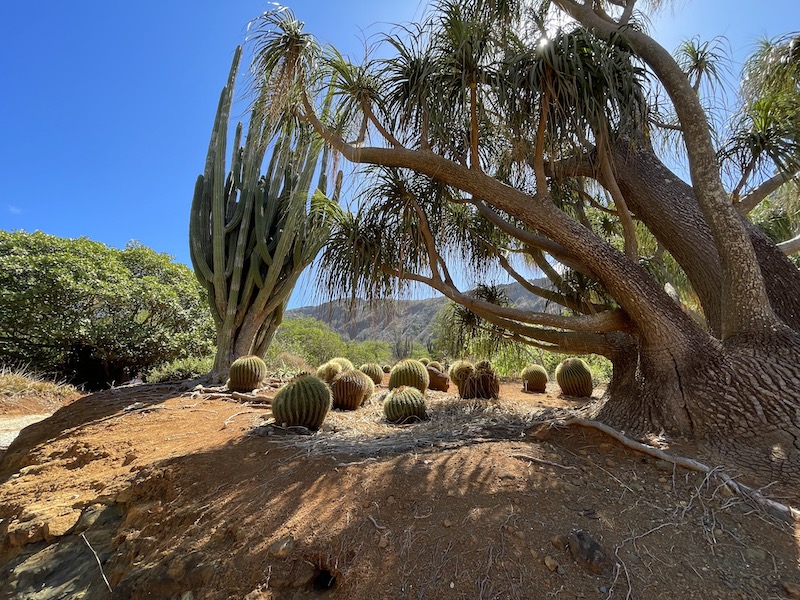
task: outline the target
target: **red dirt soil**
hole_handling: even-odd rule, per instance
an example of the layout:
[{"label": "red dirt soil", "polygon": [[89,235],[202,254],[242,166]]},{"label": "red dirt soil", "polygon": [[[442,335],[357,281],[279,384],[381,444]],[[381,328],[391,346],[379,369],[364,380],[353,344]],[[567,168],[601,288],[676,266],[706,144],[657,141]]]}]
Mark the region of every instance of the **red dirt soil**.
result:
[{"label": "red dirt soil", "polygon": [[[396,427],[382,422],[378,396],[357,413],[336,413],[314,436],[290,434],[262,426],[270,409],[192,394],[186,385],[150,384],[119,388],[84,396],[62,407],[51,418],[24,429],[0,461],[0,598],[330,599],[396,599],[751,598],[800,598],[800,540],[795,523],[784,523],[745,502],[716,480],[631,451],[597,431],[580,427],[540,429],[535,424],[556,409],[579,409],[586,401],[520,392],[519,383],[503,384],[499,402],[466,402],[444,393],[429,393],[430,422]],[[691,444],[669,446],[666,451],[697,457]],[[577,551],[582,540],[593,556]]]}]

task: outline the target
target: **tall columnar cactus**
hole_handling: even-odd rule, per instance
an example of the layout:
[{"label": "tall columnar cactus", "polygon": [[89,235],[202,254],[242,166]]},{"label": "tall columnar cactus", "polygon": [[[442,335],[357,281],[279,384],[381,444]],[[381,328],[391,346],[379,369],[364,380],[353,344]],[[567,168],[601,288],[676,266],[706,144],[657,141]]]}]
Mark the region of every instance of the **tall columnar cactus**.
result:
[{"label": "tall columnar cactus", "polygon": [[380,385],[382,382],[384,374],[384,371],[381,366],[376,363],[365,363],[359,367],[359,370],[369,376],[375,385]]},{"label": "tall columnar cactus", "polygon": [[402,386],[409,386],[417,388],[420,392],[424,393],[427,389],[429,385],[429,375],[425,366],[420,361],[412,359],[405,359],[398,362],[391,370],[388,383],[389,390]]},{"label": "tall columnar cactus", "polygon": [[[235,53],[227,83],[222,91],[210,141],[204,173],[198,177],[191,209],[190,230],[191,259],[198,279],[205,286],[217,330],[217,351],[213,375],[220,380],[235,357],[245,355],[264,355],[281,320],[290,295],[301,273],[315,257],[328,238],[337,207],[336,201],[342,178],[337,177],[332,201],[326,197],[329,149],[308,125],[293,123],[292,118],[269,123],[262,96],[253,103],[245,141],[241,147],[243,128],[240,122],[236,128],[230,168],[226,175],[226,146],[233,93],[241,52],[240,46]],[[271,153],[265,174],[260,171],[268,149]],[[321,174],[317,185],[311,186],[316,171]]]},{"label": "tall columnar cactus", "polygon": [[293,426],[301,426],[313,430],[318,430],[331,408],[332,400],[331,390],[323,381],[311,375],[303,374],[288,383],[278,391],[272,403],[273,416],[278,425]]},{"label": "tall columnar cactus", "polygon": [[330,386],[333,396],[333,407],[338,409],[347,410],[355,410],[362,406],[366,401],[373,394],[375,389],[373,381],[365,374],[358,370],[345,370],[338,374],[333,380]]},{"label": "tall columnar cactus", "polygon": [[465,399],[495,399],[499,398],[499,379],[488,361],[481,361],[476,364],[474,369],[459,387],[460,396]]},{"label": "tall columnar cactus", "polygon": [[543,366],[534,364],[528,366],[522,371],[521,376],[523,384],[523,389],[527,392],[535,392],[542,393],[546,391],[546,386],[549,379],[547,371]]},{"label": "tall columnar cactus", "polygon": [[401,386],[391,391],[386,397],[383,404],[384,410],[387,420],[394,423],[406,423],[418,420],[427,420],[427,414],[424,394],[414,387],[406,386]]},{"label": "tall columnar cactus", "polygon": [[557,368],[555,374],[556,380],[561,389],[564,394],[579,397],[591,397],[593,389],[593,384],[591,372],[587,364],[579,358],[568,358],[561,362]]},{"label": "tall columnar cactus", "polygon": [[260,357],[251,355],[238,358],[230,365],[229,376],[227,386],[231,391],[247,392],[251,391],[259,386],[262,381],[266,378],[267,372],[267,366]]}]

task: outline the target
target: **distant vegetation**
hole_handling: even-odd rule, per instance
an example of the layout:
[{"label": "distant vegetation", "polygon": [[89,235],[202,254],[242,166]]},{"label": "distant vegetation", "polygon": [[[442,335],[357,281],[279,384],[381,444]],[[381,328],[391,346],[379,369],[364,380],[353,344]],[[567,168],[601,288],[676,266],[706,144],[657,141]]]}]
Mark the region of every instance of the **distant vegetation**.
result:
[{"label": "distant vegetation", "polygon": [[30,371],[43,373],[94,389],[120,383],[155,366],[180,358],[208,354],[212,351],[214,328],[200,287],[191,271],[183,265],[174,263],[171,257],[132,242],[122,251],[85,238],[67,239],[40,233],[0,231],[0,357],[6,366],[24,365]]}]

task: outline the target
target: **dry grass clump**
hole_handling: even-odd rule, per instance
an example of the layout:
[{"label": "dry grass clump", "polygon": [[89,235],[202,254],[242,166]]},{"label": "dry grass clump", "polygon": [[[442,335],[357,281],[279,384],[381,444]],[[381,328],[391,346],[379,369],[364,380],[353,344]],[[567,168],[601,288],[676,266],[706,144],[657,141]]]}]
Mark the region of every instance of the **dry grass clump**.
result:
[{"label": "dry grass clump", "polygon": [[394,425],[386,421],[382,404],[386,391],[372,396],[363,407],[355,411],[331,411],[317,434],[310,436],[281,436],[281,442],[297,447],[304,454],[372,456],[394,454],[421,449],[456,447],[471,443],[516,437],[535,422],[551,417],[550,409],[532,410],[530,404],[511,400],[500,402],[481,400],[463,400],[455,396],[442,393],[427,393],[426,401],[429,420],[406,425]]},{"label": "dry grass clump", "polygon": [[0,396],[12,397],[26,395],[49,395],[64,398],[74,395],[77,391],[75,387],[61,382],[54,382],[20,368],[14,369],[7,367],[0,367]]}]

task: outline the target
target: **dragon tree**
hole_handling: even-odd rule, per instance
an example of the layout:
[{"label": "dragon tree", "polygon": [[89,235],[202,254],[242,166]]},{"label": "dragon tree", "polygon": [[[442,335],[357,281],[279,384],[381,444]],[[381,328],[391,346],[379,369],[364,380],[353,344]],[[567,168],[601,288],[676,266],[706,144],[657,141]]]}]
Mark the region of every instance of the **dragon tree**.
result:
[{"label": "dragon tree", "polygon": [[[287,41],[286,30],[298,28],[297,18],[284,8],[264,14],[256,24],[255,53],[267,57],[281,46],[283,61],[256,62],[263,81],[288,80],[281,98],[348,160],[361,165],[367,181],[358,211],[341,215],[323,257],[323,283],[344,297],[380,298],[421,281],[514,339],[556,352],[606,355],[614,366],[606,397],[595,405],[595,417],[632,435],[663,434],[693,438],[730,465],[748,470],[762,481],[798,482],[800,467],[800,272],[788,254],[796,252],[797,222],[783,228],[789,239],[772,239],[756,225],[758,210],[795,196],[783,193],[799,173],[800,58],[790,35],[773,41],[758,59],[769,68],[752,70],[741,91],[740,108],[721,123],[712,92],[719,84],[716,45],[693,40],[675,58],[647,33],[637,0],[567,0],[506,2],[439,0],[422,22],[398,27],[384,37],[384,57],[352,62],[332,49],[316,48],[313,62],[299,36]],[[464,291],[463,273],[504,273],[561,310],[532,313]],[[337,100],[335,123],[319,107],[330,90]],[[687,181],[669,167],[676,154],[687,167]],[[551,283],[543,287],[531,280],[532,265],[545,274]]]},{"label": "dragon tree", "polygon": [[[264,356],[281,321],[287,303],[301,273],[314,259],[328,238],[337,207],[336,197],[341,186],[341,177],[336,178],[332,200],[327,198],[329,148],[310,126],[294,122],[284,114],[269,110],[268,90],[261,90],[253,101],[245,139],[242,146],[243,124],[238,122],[234,135],[229,171],[225,168],[228,127],[236,77],[242,53],[240,46],[235,53],[227,83],[222,91],[212,132],[204,173],[198,177],[191,209],[190,232],[191,257],[197,278],[205,286],[216,329],[217,350],[212,375],[215,381],[224,379],[233,360],[244,355]],[[264,174],[261,168],[269,150],[270,155]]]}]

